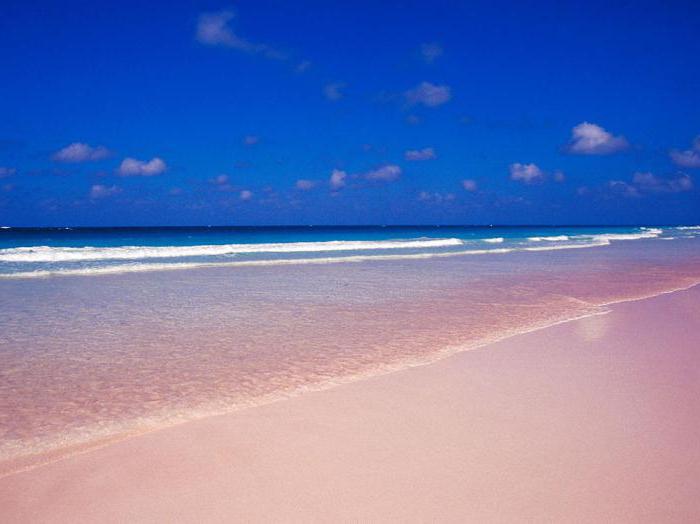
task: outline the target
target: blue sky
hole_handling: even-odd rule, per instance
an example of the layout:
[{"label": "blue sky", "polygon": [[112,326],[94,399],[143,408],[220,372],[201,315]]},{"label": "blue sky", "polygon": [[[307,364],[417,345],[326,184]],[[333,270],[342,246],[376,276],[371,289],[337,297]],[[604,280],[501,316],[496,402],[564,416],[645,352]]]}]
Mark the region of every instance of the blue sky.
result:
[{"label": "blue sky", "polygon": [[700,223],[700,5],[691,1],[639,2],[377,2],[58,2],[5,0],[0,8],[0,224],[5,225],[391,224]]}]

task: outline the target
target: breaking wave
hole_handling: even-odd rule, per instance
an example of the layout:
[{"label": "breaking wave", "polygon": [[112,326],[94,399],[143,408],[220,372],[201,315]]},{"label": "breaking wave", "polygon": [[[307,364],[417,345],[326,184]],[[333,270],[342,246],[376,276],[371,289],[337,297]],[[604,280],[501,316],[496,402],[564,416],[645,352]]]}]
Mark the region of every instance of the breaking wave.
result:
[{"label": "breaking wave", "polygon": [[547,241],[553,241],[551,242],[560,241],[565,241],[571,238],[567,235],[559,235],[555,236],[540,236],[528,237],[528,240],[536,242]]},{"label": "breaking wave", "polygon": [[216,267],[240,267],[348,263],[371,261],[398,261],[474,255],[494,255],[515,252],[531,252],[589,248],[606,246],[616,241],[658,238],[665,232],[659,228],[640,228],[634,232],[576,234],[526,237],[448,238],[424,238],[389,240],[340,240],[304,242],[166,246],[62,247],[58,246],[16,247],[0,249],[0,279],[44,278],[61,275],[96,275]]},{"label": "breaking wave", "polygon": [[216,256],[262,253],[291,253],[382,250],[391,249],[422,249],[461,246],[463,241],[456,238],[440,239],[391,240],[383,241],[341,241],[258,244],[193,245],[187,246],[134,246],[112,247],[57,247],[43,246],[0,249],[0,262],[63,262],[109,260],[137,260],[155,258],[170,258]]}]

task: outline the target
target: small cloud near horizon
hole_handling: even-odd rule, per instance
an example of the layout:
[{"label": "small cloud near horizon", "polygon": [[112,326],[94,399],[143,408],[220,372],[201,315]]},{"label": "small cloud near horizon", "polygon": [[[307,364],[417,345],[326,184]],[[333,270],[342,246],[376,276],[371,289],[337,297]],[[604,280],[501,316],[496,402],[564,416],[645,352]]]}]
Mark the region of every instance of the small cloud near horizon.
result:
[{"label": "small cloud near horizon", "polygon": [[417,86],[405,92],[404,96],[409,105],[417,105],[421,104],[427,107],[436,107],[446,103],[452,98],[451,87],[444,85],[438,85],[423,81]]},{"label": "small cloud near horizon", "polygon": [[545,173],[535,164],[533,163],[526,164],[518,163],[514,163],[509,166],[510,178],[513,180],[522,182],[526,184],[530,184],[544,180]]},{"label": "small cloud near horizon", "polygon": [[404,155],[405,159],[409,161],[420,161],[431,160],[437,158],[434,148],[430,147],[428,147],[418,150],[407,150]]},{"label": "small cloud near horizon", "polygon": [[100,184],[96,184],[91,187],[89,194],[90,199],[94,200],[103,198],[111,196],[117,194],[121,193],[122,189],[115,185],[109,186]]},{"label": "small cloud near horizon", "polygon": [[443,193],[437,192],[421,191],[418,195],[418,200],[420,201],[441,204],[439,203],[455,201],[456,195],[452,193]]},{"label": "small cloud near horizon", "polygon": [[680,167],[691,168],[700,168],[700,135],[694,139],[694,140],[690,149],[681,151],[673,149],[669,154],[673,163]]},{"label": "small cloud near horizon", "polygon": [[110,152],[105,146],[98,146],[94,147],[82,142],[74,142],[56,152],[52,155],[52,159],[57,162],[76,163],[101,160],[110,156]]},{"label": "small cloud near horizon", "polygon": [[342,170],[334,169],[331,174],[329,180],[329,184],[332,190],[336,191],[346,186],[347,173]]},{"label": "small cloud near horizon", "polygon": [[220,191],[227,192],[231,192],[235,190],[234,186],[230,182],[229,176],[225,174],[221,174],[209,179],[209,183],[214,186]]},{"label": "small cloud near horizon", "polygon": [[144,161],[129,157],[128,157],[123,160],[118,169],[117,172],[120,176],[153,176],[161,174],[167,170],[167,165],[161,158],[155,157],[148,161]]},{"label": "small cloud near horizon", "polygon": [[615,136],[607,131],[599,125],[587,122],[583,122],[572,128],[572,137],[569,143],[565,148],[565,151],[571,154],[588,155],[606,155],[622,151],[628,148],[629,144],[624,136]]},{"label": "small cloud near horizon", "polygon": [[397,165],[389,164],[380,167],[374,170],[364,173],[363,178],[374,181],[386,181],[388,182],[397,180],[400,176],[402,172],[401,168]]}]

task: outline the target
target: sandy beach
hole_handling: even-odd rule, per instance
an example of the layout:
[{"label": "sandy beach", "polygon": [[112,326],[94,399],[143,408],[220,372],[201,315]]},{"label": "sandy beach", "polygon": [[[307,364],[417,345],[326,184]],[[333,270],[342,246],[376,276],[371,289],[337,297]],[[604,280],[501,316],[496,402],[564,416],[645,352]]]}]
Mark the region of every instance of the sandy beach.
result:
[{"label": "sandy beach", "polygon": [[0,127],[0,524],[243,523],[483,523],[700,524],[700,2],[580,2],[279,2],[71,2],[7,0],[0,9],[3,84]]},{"label": "sandy beach", "polygon": [[700,331],[700,286],[687,290],[612,306],[610,313],[577,320],[519,336],[431,364],[255,408],[188,423],[133,438],[0,479],[0,504],[3,522],[194,522],[267,521],[526,522],[697,522],[700,517],[700,357],[697,342]]}]

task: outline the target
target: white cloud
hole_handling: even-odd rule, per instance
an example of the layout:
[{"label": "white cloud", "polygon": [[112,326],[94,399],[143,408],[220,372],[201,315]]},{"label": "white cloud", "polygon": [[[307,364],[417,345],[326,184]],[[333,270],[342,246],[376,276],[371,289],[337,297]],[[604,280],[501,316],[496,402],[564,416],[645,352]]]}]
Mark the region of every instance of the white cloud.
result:
[{"label": "white cloud", "polygon": [[52,157],[54,161],[76,163],[80,162],[95,161],[107,158],[110,154],[109,150],[102,146],[93,147],[85,143],[74,142],[56,152]]},{"label": "white cloud", "polygon": [[533,163],[528,164],[514,163],[509,166],[510,176],[511,180],[521,181],[528,184],[540,181],[544,178],[544,173],[538,166]]},{"label": "white cloud", "polygon": [[343,188],[346,184],[347,173],[345,171],[334,169],[330,177],[329,182],[331,189],[336,190]]},{"label": "white cloud", "polygon": [[566,149],[570,153],[574,154],[593,155],[602,155],[614,153],[626,149],[629,145],[626,139],[622,136],[615,136],[610,133],[600,126],[589,122],[584,122],[572,128],[572,138]]},{"label": "white cloud", "polygon": [[422,44],[420,49],[421,55],[425,62],[430,64],[431,63],[443,54],[443,49],[440,44],[434,42],[432,43],[426,43]]},{"label": "white cloud", "polygon": [[246,146],[252,146],[258,144],[260,141],[260,137],[256,135],[246,135],[243,139],[243,144]]},{"label": "white cloud", "polygon": [[553,174],[553,177],[556,182],[564,182],[566,178],[565,174],[560,170],[556,170]]},{"label": "white cloud", "polygon": [[691,168],[696,168],[700,167],[700,152],[691,150],[680,151],[674,150],[670,152],[670,156],[673,162],[677,165],[682,167]]},{"label": "white cloud", "polygon": [[344,96],[341,90],[347,85],[341,82],[336,83],[331,83],[324,86],[323,91],[324,96],[329,100],[334,101],[340,100]]},{"label": "white cloud", "polygon": [[305,179],[300,179],[296,181],[295,186],[298,189],[305,191],[313,189],[317,184],[316,181]]},{"label": "white cloud", "polygon": [[115,185],[109,186],[104,185],[100,184],[96,184],[91,187],[89,195],[91,199],[99,199],[111,196],[117,194],[121,192],[121,188]]},{"label": "white cloud", "polygon": [[0,178],[3,178],[8,177],[15,174],[17,169],[13,168],[5,167],[0,167]]},{"label": "white cloud", "polygon": [[370,171],[364,174],[364,178],[368,180],[387,181],[393,181],[397,180],[400,176],[402,171],[400,167],[396,165],[386,165],[374,170]]},{"label": "white cloud", "polygon": [[333,191],[337,191],[347,185],[348,178],[359,179],[364,179],[372,181],[380,181],[389,182],[394,181],[400,178],[402,171],[398,165],[389,164],[367,172],[363,173],[354,174],[350,177],[345,171],[334,169],[331,174],[329,181],[329,185]]},{"label": "white cloud", "polygon": [[249,190],[242,190],[239,196],[241,200],[246,201],[251,200],[253,196],[253,193]]},{"label": "white cloud", "polygon": [[438,203],[449,202],[455,200],[456,196],[452,193],[445,193],[435,192],[421,191],[418,195],[418,200],[425,202]]},{"label": "white cloud", "polygon": [[405,92],[404,95],[408,103],[412,105],[421,104],[430,107],[435,107],[443,104],[447,102],[451,99],[451,90],[449,86],[443,85],[436,85],[429,82],[423,82],[416,87]]},{"label": "white cloud", "polygon": [[670,151],[670,156],[673,162],[680,167],[691,168],[700,168],[700,136],[697,136],[693,142],[691,149],[682,151],[674,150]]},{"label": "white cloud", "polygon": [[650,192],[668,192],[672,193],[688,191],[693,188],[693,183],[691,177],[682,173],[673,178],[661,178],[649,172],[638,172],[633,175],[633,182],[636,187],[643,191]]},{"label": "white cloud", "polygon": [[209,183],[217,187],[219,191],[230,192],[235,190],[234,186],[230,184],[230,180],[228,175],[224,174],[221,174],[217,176],[209,179]]},{"label": "white cloud", "polygon": [[252,54],[259,53],[269,58],[278,59],[284,59],[285,55],[264,44],[254,43],[237,35],[231,27],[230,23],[236,16],[234,9],[226,9],[221,11],[205,13],[201,14],[198,20],[196,31],[196,39],[201,43],[207,45],[227,47]]},{"label": "white cloud", "polygon": [[405,152],[405,159],[411,161],[421,161],[435,159],[436,157],[435,151],[432,147],[429,147],[418,150],[409,150]]},{"label": "white cloud", "polygon": [[462,185],[465,190],[470,192],[474,192],[478,189],[478,185],[476,181],[472,179],[466,179],[462,181]]},{"label": "white cloud", "polygon": [[158,157],[155,157],[148,161],[144,161],[128,157],[122,161],[122,162],[118,169],[118,174],[121,176],[153,176],[163,173],[167,168],[167,166],[163,160]]}]

